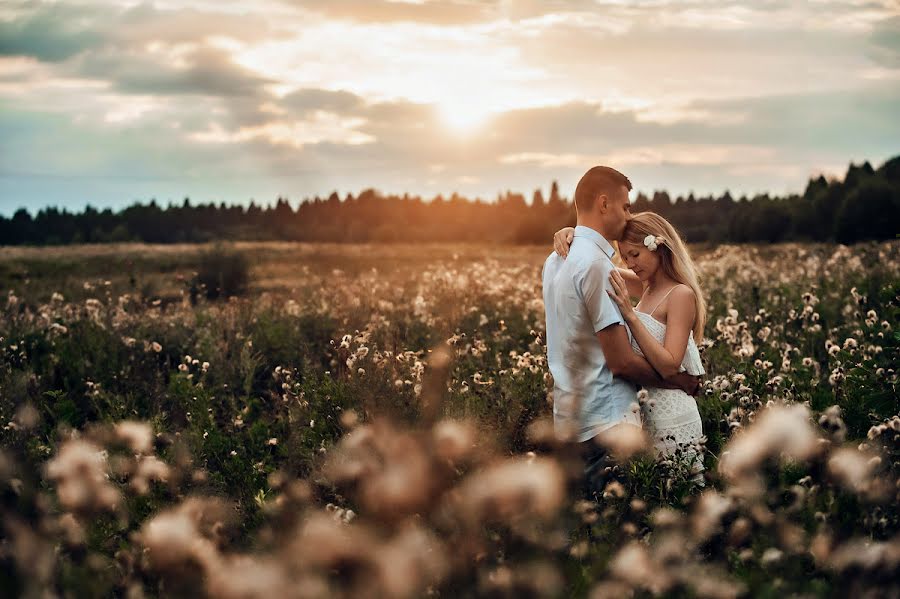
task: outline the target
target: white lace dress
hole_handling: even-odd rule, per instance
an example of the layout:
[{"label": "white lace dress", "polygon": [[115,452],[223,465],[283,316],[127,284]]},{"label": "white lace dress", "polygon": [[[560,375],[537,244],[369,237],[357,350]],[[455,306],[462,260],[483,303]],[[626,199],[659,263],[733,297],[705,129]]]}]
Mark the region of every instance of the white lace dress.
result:
[{"label": "white lace dress", "polygon": [[[702,438],[702,423],[695,399],[680,389],[668,389],[647,387],[648,397],[642,408],[642,418],[644,427],[653,442],[659,458],[671,456],[678,450],[687,459],[692,461],[695,473],[703,470],[702,459],[691,446]],[[680,370],[696,376],[705,374],[697,346],[691,333]],[[639,318],[649,332],[662,344],[665,338],[666,325],[658,321],[649,314],[635,310]],[[637,353],[644,354],[632,336],[632,346]]]}]

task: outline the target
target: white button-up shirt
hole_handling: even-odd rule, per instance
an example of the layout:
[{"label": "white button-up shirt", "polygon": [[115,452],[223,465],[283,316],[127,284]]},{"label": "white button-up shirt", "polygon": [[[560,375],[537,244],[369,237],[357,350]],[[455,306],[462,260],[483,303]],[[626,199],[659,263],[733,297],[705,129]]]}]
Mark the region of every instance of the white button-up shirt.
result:
[{"label": "white button-up shirt", "polygon": [[[578,225],[568,255],[564,260],[555,251],[545,261],[542,277],[546,320],[548,363],[554,382],[554,420],[557,431],[563,432],[574,429],[578,441],[586,441],[612,426],[623,423],[641,425],[639,414],[631,410],[636,399],[636,387],[627,381],[613,376],[595,333],[609,326],[624,324],[621,312],[606,291],[611,288],[608,278],[615,267],[611,260],[616,250],[600,233],[588,227]],[[622,350],[632,351],[630,345]]]}]

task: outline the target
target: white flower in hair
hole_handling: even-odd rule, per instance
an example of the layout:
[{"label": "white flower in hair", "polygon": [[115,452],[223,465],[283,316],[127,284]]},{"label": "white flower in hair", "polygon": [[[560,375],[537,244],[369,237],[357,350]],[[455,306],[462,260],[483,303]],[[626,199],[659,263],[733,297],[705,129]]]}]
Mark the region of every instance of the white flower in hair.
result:
[{"label": "white flower in hair", "polygon": [[644,239],[643,244],[651,251],[656,251],[658,247],[658,238],[653,235],[647,235]]}]

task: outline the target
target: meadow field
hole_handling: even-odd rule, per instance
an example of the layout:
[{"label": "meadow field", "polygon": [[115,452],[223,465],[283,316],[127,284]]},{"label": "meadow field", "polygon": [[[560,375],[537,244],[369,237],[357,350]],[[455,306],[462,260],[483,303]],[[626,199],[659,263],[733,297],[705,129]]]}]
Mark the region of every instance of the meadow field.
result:
[{"label": "meadow field", "polygon": [[123,244],[0,248],[0,586],[15,596],[234,597],[900,597],[900,408],[897,395],[900,300],[900,240],[851,246],[816,244],[702,246],[694,248],[710,310],[702,353],[707,372],[698,399],[705,435],[705,484],[696,486],[677,459],[656,462],[640,438],[613,439],[618,470],[598,501],[580,495],[578,461],[552,433],[552,384],[546,363],[540,269],[550,247],[466,244],[347,245],[259,242],[224,246]]}]

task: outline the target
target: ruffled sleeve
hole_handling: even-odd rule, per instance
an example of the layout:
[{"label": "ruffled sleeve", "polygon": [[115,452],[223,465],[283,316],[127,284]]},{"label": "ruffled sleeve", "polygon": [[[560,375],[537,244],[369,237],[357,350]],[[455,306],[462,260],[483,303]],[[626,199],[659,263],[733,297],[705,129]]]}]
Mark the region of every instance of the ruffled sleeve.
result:
[{"label": "ruffled sleeve", "polygon": [[688,338],[688,343],[681,366],[681,371],[696,376],[700,376],[705,374],[705,370],[703,366],[699,351],[693,338],[693,334]]}]

